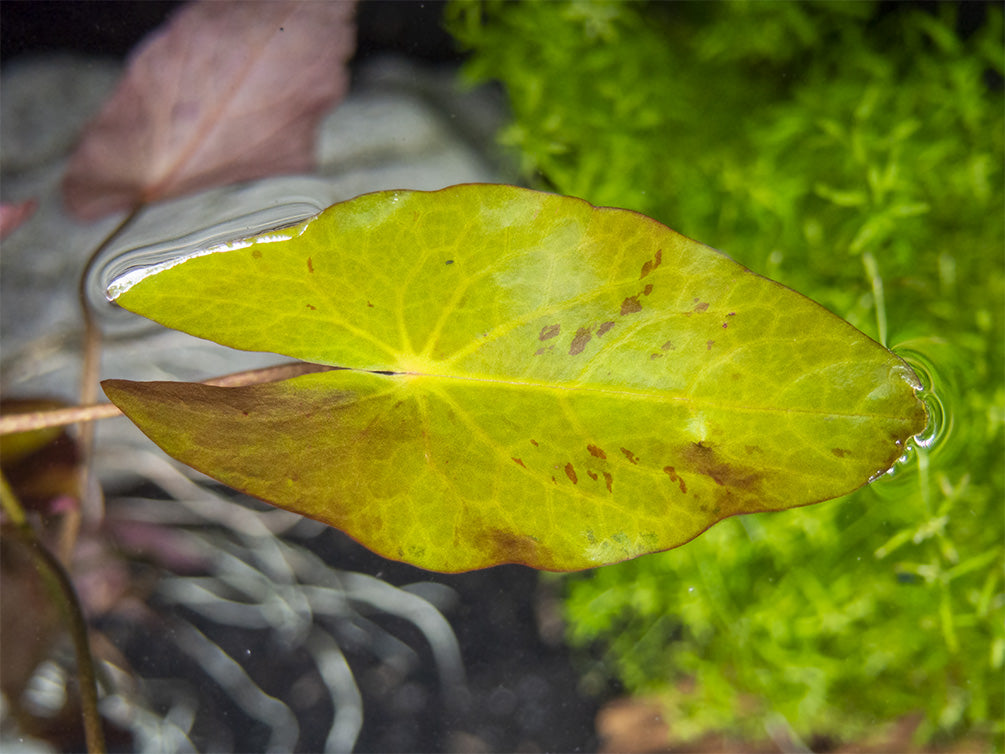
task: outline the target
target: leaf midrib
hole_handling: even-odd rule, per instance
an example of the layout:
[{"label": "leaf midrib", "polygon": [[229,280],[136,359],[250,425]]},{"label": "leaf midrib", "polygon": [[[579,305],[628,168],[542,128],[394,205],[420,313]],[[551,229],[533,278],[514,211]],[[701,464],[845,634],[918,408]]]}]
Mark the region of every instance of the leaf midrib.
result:
[{"label": "leaf midrib", "polygon": [[703,400],[681,395],[676,395],[664,390],[649,388],[618,387],[599,384],[581,384],[520,378],[506,378],[481,375],[447,374],[421,371],[359,370],[380,376],[452,381],[535,391],[555,391],[589,393],[598,395],[622,397],[637,400],[648,400],[667,404],[692,405],[698,408],[755,413],[820,415],[838,418],[856,418],[906,420],[907,416],[875,412],[843,412],[826,409],[792,407],[758,406],[737,402]]}]

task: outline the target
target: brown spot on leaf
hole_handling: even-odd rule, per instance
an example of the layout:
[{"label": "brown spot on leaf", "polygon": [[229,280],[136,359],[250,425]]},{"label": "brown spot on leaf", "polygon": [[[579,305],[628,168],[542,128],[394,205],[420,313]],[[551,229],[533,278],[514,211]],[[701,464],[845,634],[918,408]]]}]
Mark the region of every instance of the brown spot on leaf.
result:
[{"label": "brown spot on leaf", "polygon": [[612,491],[613,480],[612,476],[609,472],[605,471],[601,473],[603,474],[608,492],[611,493]]},{"label": "brown spot on leaf", "polygon": [[641,311],[642,307],[638,300],[638,296],[627,297],[622,303],[620,310],[620,315],[623,316]]},{"label": "brown spot on leaf", "polygon": [[561,324],[555,324],[542,327],[538,340],[542,341],[550,339],[558,336],[561,330]]},{"label": "brown spot on leaf", "polygon": [[647,284],[643,290],[642,295],[647,296],[649,296],[652,292],[653,288],[653,284]]},{"label": "brown spot on leaf", "polygon": [[717,485],[746,490],[752,490],[759,484],[763,477],[762,473],[750,468],[740,466],[722,460],[712,447],[699,443],[691,443],[683,449],[683,456],[691,467],[698,473],[711,478]]},{"label": "brown spot on leaf", "polygon": [[601,337],[614,327],[615,323],[612,321],[608,321],[601,324],[598,329],[596,333],[597,337]]},{"label": "brown spot on leaf", "polygon": [[587,474],[591,479],[595,481],[599,478],[597,473],[593,471],[588,469]]},{"label": "brown spot on leaf", "polygon": [[654,352],[650,354],[650,360],[654,360],[660,358],[662,358],[663,354]]},{"label": "brown spot on leaf", "polygon": [[252,257],[255,259],[259,259],[262,257],[262,253],[260,249],[254,249],[252,252]]},{"label": "brown spot on leaf", "polygon": [[709,304],[706,302],[702,302],[697,304],[694,308],[694,312],[701,312],[705,311],[709,308]]},{"label": "brown spot on leaf", "polygon": [[310,304],[306,304],[306,308],[310,309],[312,311],[316,311],[316,307]]},{"label": "brown spot on leaf", "polygon": [[725,329],[728,327],[728,322],[724,322],[722,325],[722,328]]},{"label": "brown spot on leaf", "polygon": [[542,561],[542,557],[550,562],[546,552],[542,552],[536,539],[530,535],[515,533],[498,529],[491,529],[473,538],[479,549],[492,556],[491,560],[503,563],[519,563],[526,564],[533,563],[537,567],[547,567]]},{"label": "brown spot on leaf", "polygon": [[676,349],[671,340],[666,342],[660,346],[661,350],[665,352],[669,350]]},{"label": "brown spot on leaf", "polygon": [[309,257],[307,259],[307,266],[309,273],[313,273],[314,269],[312,259],[313,258]]},{"label": "brown spot on leaf", "polygon": [[532,439],[529,439],[530,443],[536,447],[540,446],[539,445],[539,444],[536,440]]},{"label": "brown spot on leaf", "polygon": [[839,448],[832,448],[831,452],[837,457],[842,458],[846,456],[846,455],[850,455],[851,451],[845,449]]},{"label": "brown spot on leaf", "polygon": [[641,271],[640,279],[644,278],[657,268],[661,264],[662,258],[662,250],[658,249],[655,253],[653,260],[647,260],[643,265]]},{"label": "brown spot on leaf", "polygon": [[707,343],[707,350],[711,350],[713,345],[715,341],[713,340],[708,340]]},{"label": "brown spot on leaf", "polygon": [[587,449],[592,456],[605,460],[607,457],[605,452],[599,447],[593,444],[589,444],[591,445],[587,445]]},{"label": "brown spot on leaf", "polygon": [[545,354],[550,352],[554,350],[553,346],[549,345],[549,346],[539,348],[534,354],[536,356]]},{"label": "brown spot on leaf", "polygon": [[367,301],[367,305],[369,308],[373,308],[375,306],[369,301]]},{"label": "brown spot on leaf", "polygon": [[638,464],[639,460],[637,456],[633,452],[626,448],[622,447],[620,449],[627,459],[633,464]]},{"label": "brown spot on leaf", "polygon": [[676,473],[675,468],[667,465],[663,470],[670,478],[672,482],[677,482],[680,489],[683,494],[686,494],[687,490],[684,479]]},{"label": "brown spot on leaf", "polygon": [[569,351],[569,355],[576,355],[582,352],[592,337],[590,328],[579,328],[570,345]]},{"label": "brown spot on leaf", "polygon": [[574,484],[578,484],[578,479],[573,466],[571,462],[565,465],[564,469],[567,476],[572,482]]},{"label": "brown spot on leaf", "polygon": [[524,468],[527,468],[521,458],[513,457],[510,459],[512,460],[518,465]]}]

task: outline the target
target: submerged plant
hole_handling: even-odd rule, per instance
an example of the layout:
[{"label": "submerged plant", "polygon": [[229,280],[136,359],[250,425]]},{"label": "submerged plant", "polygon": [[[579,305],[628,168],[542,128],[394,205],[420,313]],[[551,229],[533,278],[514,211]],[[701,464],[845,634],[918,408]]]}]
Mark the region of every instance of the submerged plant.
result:
[{"label": "submerged plant", "polygon": [[593,572],[568,583],[569,638],[575,645],[602,647],[604,660],[587,677],[617,676],[632,692],[662,694],[677,740],[720,729],[759,740],[779,726],[806,740],[841,740],[876,733],[897,717],[923,712],[917,742],[972,736],[1003,746],[1001,673],[1005,664],[1005,533],[1001,516],[1005,358],[1005,228],[1003,224],[1003,52],[1001,10],[985,5],[977,31],[956,31],[958,13],[978,10],[941,5],[937,12],[866,4],[774,3],[665,4],[457,2],[450,7],[450,29],[473,53],[466,70],[475,80],[502,80],[513,109],[513,121],[501,134],[531,181],[593,202],[635,208],[728,251],[743,263],[807,293],[907,358],[921,373],[934,422],[906,466],[838,503],[775,517],[744,517],[719,525],[683,550]]}]

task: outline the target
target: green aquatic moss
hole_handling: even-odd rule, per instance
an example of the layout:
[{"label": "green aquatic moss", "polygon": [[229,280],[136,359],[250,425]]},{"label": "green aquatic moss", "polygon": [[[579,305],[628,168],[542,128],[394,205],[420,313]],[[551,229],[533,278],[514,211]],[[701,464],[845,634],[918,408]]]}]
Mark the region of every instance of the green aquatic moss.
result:
[{"label": "green aquatic moss", "polygon": [[501,80],[509,97],[513,120],[499,137],[514,152],[525,181],[601,204],[637,209],[812,297],[913,361],[928,382],[936,425],[893,474],[839,501],[797,511],[731,519],[680,550],[605,568],[566,581],[570,643],[599,652],[602,660],[584,670],[586,680],[615,676],[631,691],[661,694],[671,708],[671,727],[679,738],[721,729],[759,739],[781,732],[843,739],[874,733],[904,715],[923,712],[917,742],[977,737],[1003,748],[1005,645],[1005,441],[1005,220],[1002,13],[987,5],[974,30],[961,30],[953,5],[926,10],[855,3],[608,3],[592,2],[455,2],[446,16],[453,35],[472,53],[465,72],[472,81]]}]

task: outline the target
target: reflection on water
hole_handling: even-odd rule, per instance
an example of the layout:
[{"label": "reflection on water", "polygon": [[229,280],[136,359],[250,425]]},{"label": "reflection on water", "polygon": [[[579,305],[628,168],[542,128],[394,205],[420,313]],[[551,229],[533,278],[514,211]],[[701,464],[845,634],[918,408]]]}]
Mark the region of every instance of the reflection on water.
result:
[{"label": "reflection on water", "polygon": [[913,438],[912,445],[917,448],[924,448],[932,458],[939,457],[950,448],[954,427],[954,407],[959,400],[958,383],[952,376],[952,365],[960,363],[961,356],[955,353],[951,344],[940,338],[913,338],[895,346],[891,349],[906,361],[914,370],[923,385],[917,396],[925,404],[929,417],[925,430]]},{"label": "reflection on water", "polygon": [[898,501],[914,487],[919,490],[928,508],[932,492],[930,469],[945,467],[962,451],[963,443],[958,441],[954,418],[960,409],[959,381],[955,376],[956,365],[962,364],[962,358],[953,345],[944,339],[935,337],[919,337],[901,341],[890,348],[907,362],[916,373],[922,385],[917,397],[925,404],[928,414],[928,422],[924,430],[908,442],[905,452],[886,474],[881,475],[872,486],[873,491],[885,499]]},{"label": "reflection on water", "polygon": [[108,301],[153,270],[201,254],[232,247],[236,242],[268,231],[291,227],[318,214],[323,208],[314,201],[301,198],[228,219],[177,238],[153,241],[124,249],[114,247],[101,256],[89,269],[87,287],[88,297],[96,311],[108,314]]}]

